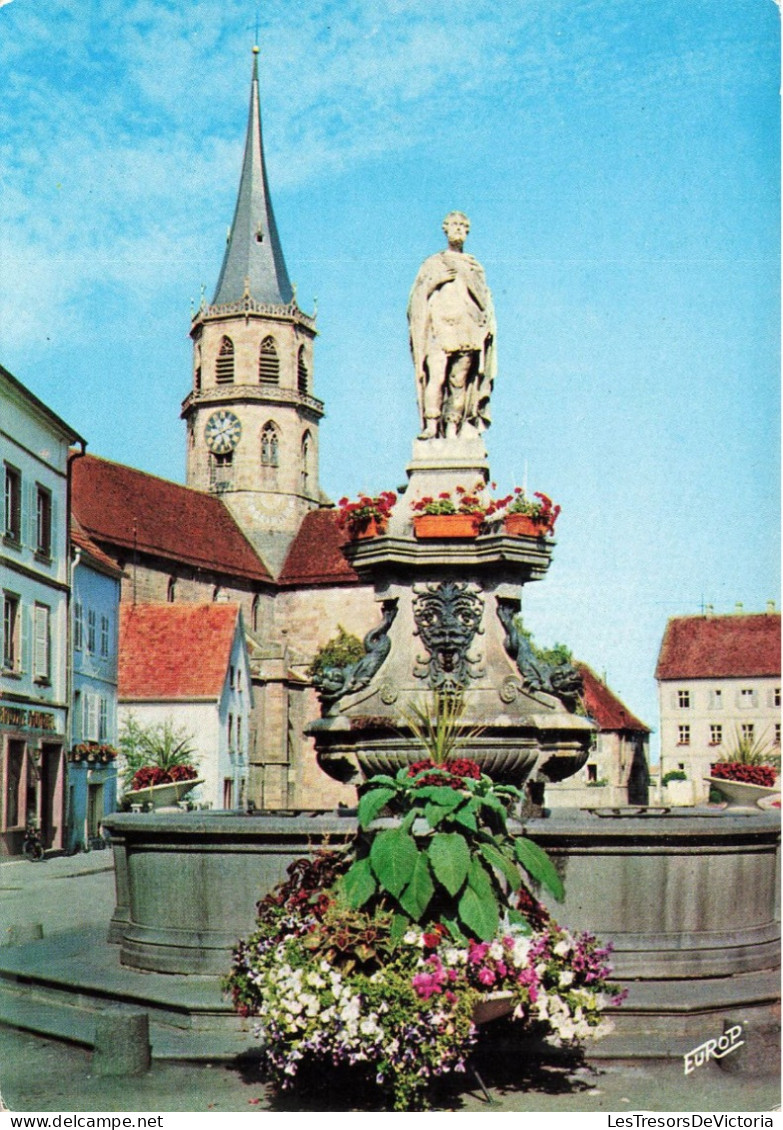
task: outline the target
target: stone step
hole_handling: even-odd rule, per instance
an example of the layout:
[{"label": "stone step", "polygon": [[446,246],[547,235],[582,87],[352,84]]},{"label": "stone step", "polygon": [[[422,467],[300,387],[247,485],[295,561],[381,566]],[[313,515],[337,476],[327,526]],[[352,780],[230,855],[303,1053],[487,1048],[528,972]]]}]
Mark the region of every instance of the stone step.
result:
[{"label": "stone step", "polygon": [[0,946],[0,1023],[94,1048],[96,1018],[110,1010],[148,1014],[152,1057],[158,1059],[228,1059],[252,1049],[254,1042],[249,1023],[241,1021],[221,992],[219,977],[149,973],[128,969],[119,964],[119,948],[105,943],[105,929],[85,928],[17,946]]},{"label": "stone step", "polygon": [[[0,981],[0,1023],[38,1034],[93,1048],[96,1043],[96,1021],[108,1011],[138,1014],[138,1007],[115,1000],[109,1004],[97,997],[91,1001],[80,991],[74,993],[74,1003],[67,1002],[61,994],[48,995],[45,988],[17,987],[2,977]],[[164,1022],[156,1008],[147,1006],[152,1059],[168,1060],[227,1060],[253,1050],[254,1042],[250,1028],[243,1030],[237,1017],[233,1016],[233,1027],[178,1027]]]}]

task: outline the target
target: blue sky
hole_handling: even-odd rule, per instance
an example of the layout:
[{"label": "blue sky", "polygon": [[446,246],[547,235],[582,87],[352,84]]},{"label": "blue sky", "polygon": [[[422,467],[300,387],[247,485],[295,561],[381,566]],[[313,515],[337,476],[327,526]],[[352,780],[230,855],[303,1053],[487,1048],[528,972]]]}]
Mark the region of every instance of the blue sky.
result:
[{"label": "blue sky", "polygon": [[[403,480],[417,421],[404,308],[418,264],[442,245],[441,217],[455,207],[472,217],[468,249],[483,262],[497,305],[499,367],[487,444],[493,477],[503,492],[524,479],[563,505],[551,573],[525,591],[524,616],[540,643],[568,642],[651,727],[658,725],[654,667],[666,619],[713,604],[718,612],[761,610],[779,595],[779,11],[773,0],[405,0],[260,5],[260,69],[267,164],[287,265],[305,311],[319,298],[315,390],[328,406],[322,433],[322,484],[331,496],[394,487]],[[189,303],[214,290],[238,186],[257,5],[237,0],[81,0],[80,4],[10,0],[0,10],[0,361],[87,438],[90,451],[180,481],[184,473],[184,429],[178,413],[190,381]]]}]

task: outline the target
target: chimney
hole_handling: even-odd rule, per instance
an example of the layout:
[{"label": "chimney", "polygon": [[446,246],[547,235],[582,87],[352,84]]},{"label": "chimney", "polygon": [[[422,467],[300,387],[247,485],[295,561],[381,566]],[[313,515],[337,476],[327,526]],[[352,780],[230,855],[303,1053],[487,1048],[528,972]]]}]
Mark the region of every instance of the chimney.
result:
[{"label": "chimney", "polygon": [[714,605],[708,603],[705,607],[705,617],[709,618],[714,616]]},{"label": "chimney", "polygon": [[744,611],[744,606],[742,602],[736,602],[734,611],[736,615],[742,615]]},{"label": "chimney", "polygon": [[776,614],[776,604],[774,600],[768,600],[766,606],[767,614]]}]

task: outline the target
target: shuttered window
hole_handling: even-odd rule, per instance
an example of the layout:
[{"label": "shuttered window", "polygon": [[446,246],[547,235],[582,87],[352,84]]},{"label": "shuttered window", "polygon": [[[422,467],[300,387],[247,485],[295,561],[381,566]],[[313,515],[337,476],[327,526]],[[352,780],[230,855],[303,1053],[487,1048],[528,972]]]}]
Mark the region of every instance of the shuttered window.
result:
[{"label": "shuttered window", "polygon": [[259,383],[269,385],[279,385],[280,371],[280,362],[273,338],[268,335],[261,343],[259,355]]},{"label": "shuttered window", "polygon": [[216,380],[217,384],[229,384],[234,382],[234,347],[230,338],[224,336],[222,340],[216,362]]},{"label": "shuttered window", "polygon": [[301,395],[307,395],[309,390],[309,375],[305,355],[304,347],[301,347],[298,352],[297,369],[297,374],[298,390]]}]

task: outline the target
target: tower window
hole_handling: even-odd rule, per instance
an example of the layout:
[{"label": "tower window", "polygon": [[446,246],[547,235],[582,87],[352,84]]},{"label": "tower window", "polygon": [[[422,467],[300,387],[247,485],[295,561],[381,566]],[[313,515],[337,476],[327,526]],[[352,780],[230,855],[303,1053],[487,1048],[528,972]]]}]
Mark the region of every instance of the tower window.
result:
[{"label": "tower window", "polygon": [[279,465],[279,434],[276,425],[269,421],[264,427],[261,434],[261,464],[265,466],[276,467]]},{"label": "tower window", "polygon": [[176,578],[172,576],[168,578],[167,589],[167,603],[174,603],[176,600]]},{"label": "tower window", "polygon": [[258,632],[260,619],[260,597],[256,594],[253,598],[251,609],[251,627],[254,632]]},{"label": "tower window", "polygon": [[194,388],[196,392],[201,392],[202,382],[201,367],[200,365],[195,369],[194,376]]},{"label": "tower window", "polygon": [[209,461],[210,481],[210,490],[217,492],[231,489],[233,485],[233,451],[222,454],[210,453]]},{"label": "tower window", "polygon": [[301,450],[301,486],[303,494],[307,494],[310,482],[311,436],[308,430],[304,435],[302,439]]},{"label": "tower window", "polygon": [[268,335],[261,343],[259,355],[259,383],[269,385],[278,385],[280,374],[280,362],[273,338]]},{"label": "tower window", "polygon": [[297,364],[297,372],[298,390],[301,395],[308,395],[309,374],[305,358],[305,353],[304,346],[299,348]]},{"label": "tower window", "polygon": [[224,336],[222,340],[216,362],[216,382],[219,384],[230,384],[234,382],[234,347],[230,338]]}]

